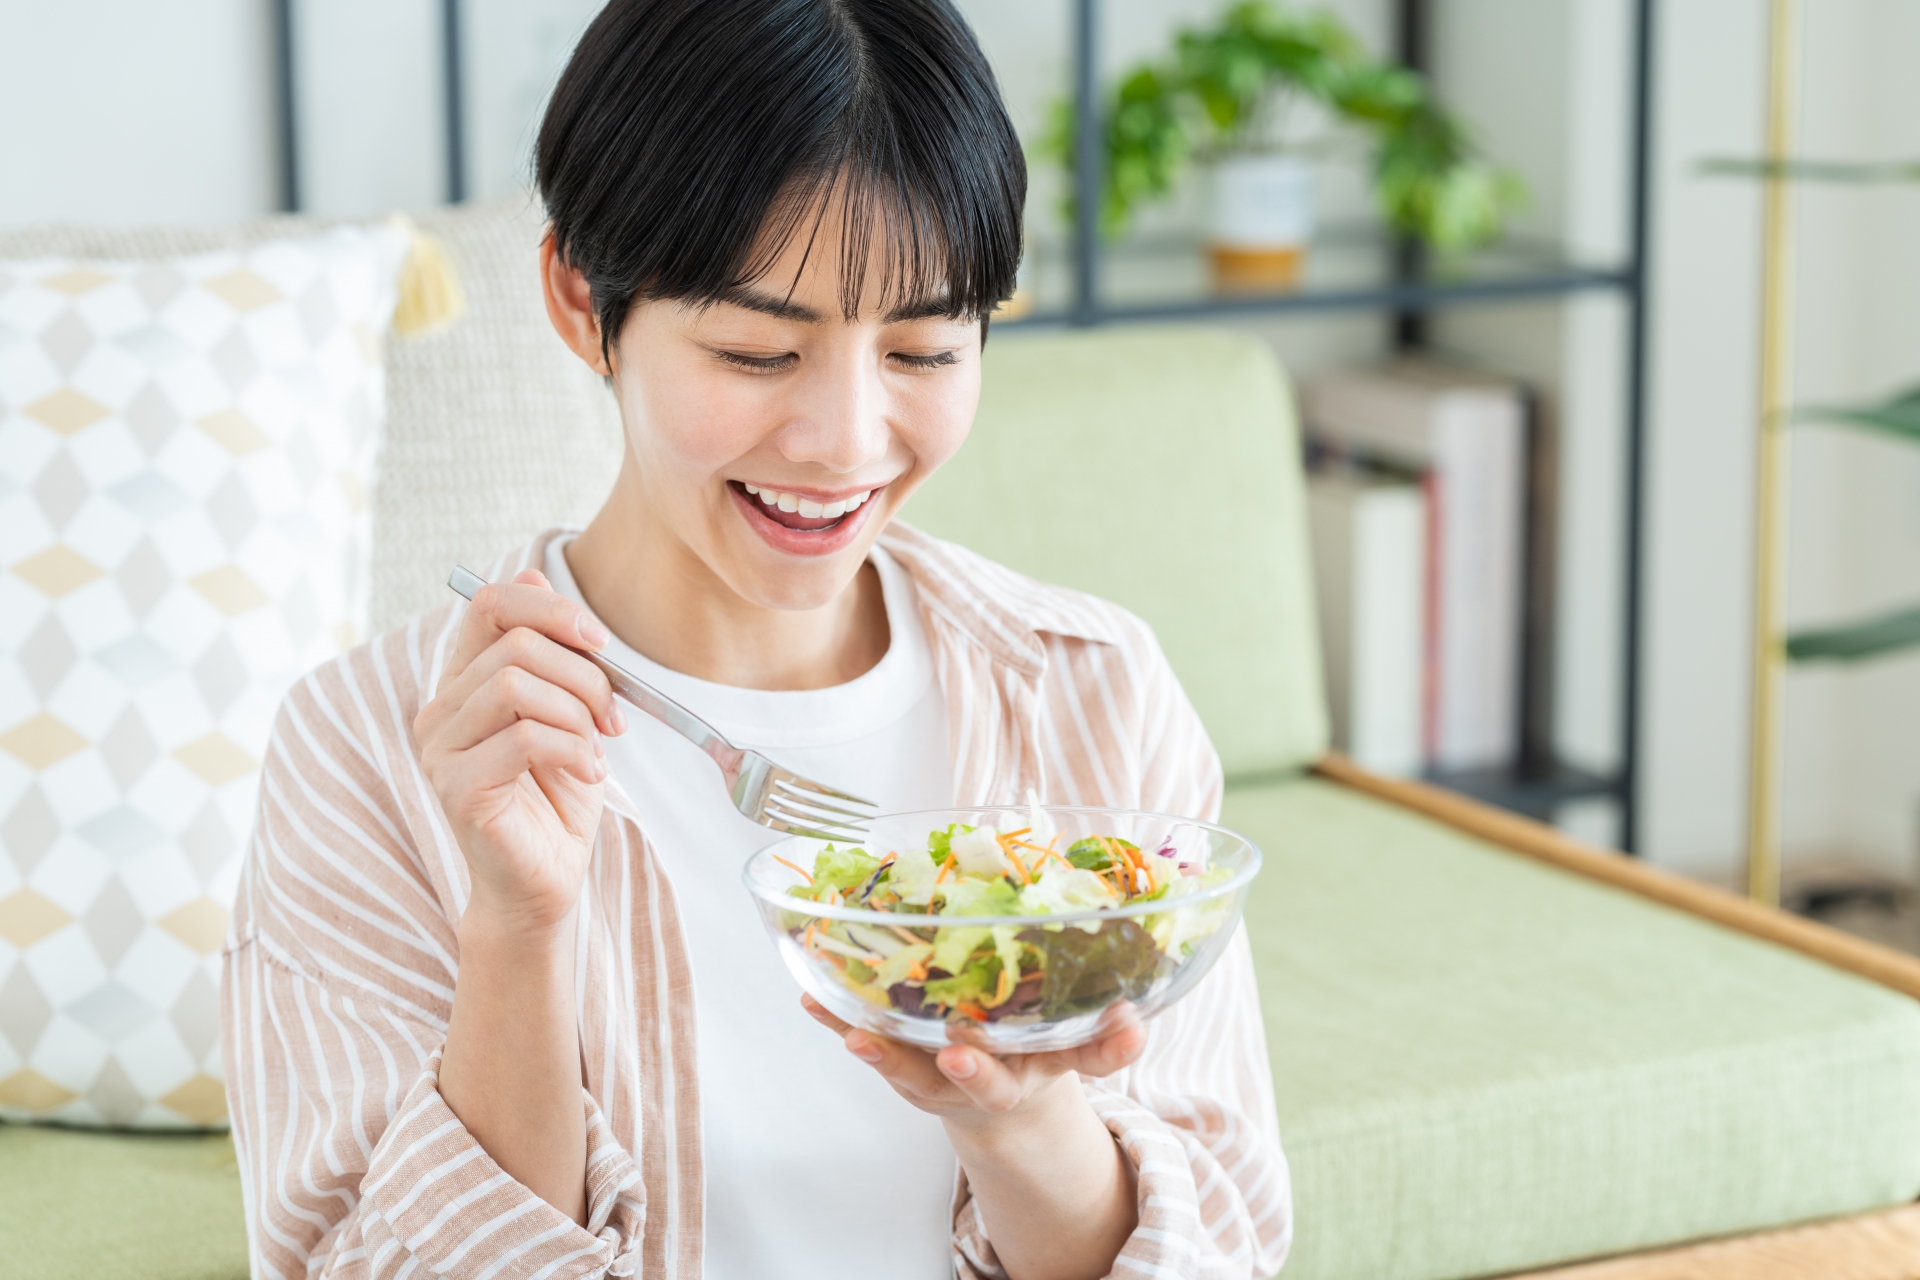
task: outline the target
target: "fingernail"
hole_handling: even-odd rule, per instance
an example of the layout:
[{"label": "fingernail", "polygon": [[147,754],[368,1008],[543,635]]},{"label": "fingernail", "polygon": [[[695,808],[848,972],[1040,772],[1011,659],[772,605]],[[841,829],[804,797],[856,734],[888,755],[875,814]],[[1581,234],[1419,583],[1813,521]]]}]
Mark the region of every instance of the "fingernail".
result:
[{"label": "fingernail", "polygon": [[881,1048],[869,1041],[863,1039],[857,1042],[850,1041],[848,1045],[849,1049],[854,1055],[870,1065],[879,1063],[884,1055]]},{"label": "fingernail", "polygon": [[611,638],[610,631],[590,614],[582,613],[578,618],[577,629],[582,641],[590,647],[597,648],[607,644]]},{"label": "fingernail", "polygon": [[628,720],[622,708],[615,704],[612,709],[611,719],[615,735],[624,734],[628,728]]},{"label": "fingernail", "polygon": [[978,1066],[974,1056],[971,1052],[961,1052],[949,1058],[942,1056],[942,1067],[950,1077],[960,1080],[970,1079],[977,1074]]}]

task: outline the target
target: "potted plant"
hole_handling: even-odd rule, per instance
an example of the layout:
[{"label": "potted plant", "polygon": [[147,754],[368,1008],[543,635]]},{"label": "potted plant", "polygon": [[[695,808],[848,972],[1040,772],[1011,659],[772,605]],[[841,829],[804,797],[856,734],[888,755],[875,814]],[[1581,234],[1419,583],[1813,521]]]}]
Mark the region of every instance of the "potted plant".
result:
[{"label": "potted plant", "polygon": [[[1105,170],[1100,224],[1109,236],[1122,232],[1139,203],[1167,195],[1190,162],[1204,163],[1211,183],[1209,255],[1217,284],[1226,287],[1280,287],[1296,281],[1314,227],[1312,167],[1296,126],[1302,102],[1318,103],[1340,122],[1360,128],[1374,143],[1374,190],[1382,215],[1397,232],[1449,253],[1495,237],[1524,191],[1516,178],[1481,158],[1461,125],[1437,106],[1419,75],[1372,58],[1348,28],[1329,12],[1284,9],[1266,0],[1239,0],[1211,27],[1181,29],[1170,57],[1141,63],[1123,76],[1104,110]],[[1071,101],[1057,102],[1046,150],[1070,167],[1075,126]]]}]

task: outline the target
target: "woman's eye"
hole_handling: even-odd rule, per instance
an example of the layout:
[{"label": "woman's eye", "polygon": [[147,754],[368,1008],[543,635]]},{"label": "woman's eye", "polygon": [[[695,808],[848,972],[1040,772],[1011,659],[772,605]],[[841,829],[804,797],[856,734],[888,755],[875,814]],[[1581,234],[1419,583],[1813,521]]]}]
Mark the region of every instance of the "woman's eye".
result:
[{"label": "woman's eye", "polygon": [[724,362],[746,370],[762,373],[778,372],[791,367],[798,359],[792,352],[770,357],[753,356],[724,350],[716,350],[715,355]]},{"label": "woman's eye", "polygon": [[958,355],[953,349],[934,353],[923,354],[900,352],[893,353],[893,358],[909,367],[919,369],[929,369],[953,365],[958,362]]}]

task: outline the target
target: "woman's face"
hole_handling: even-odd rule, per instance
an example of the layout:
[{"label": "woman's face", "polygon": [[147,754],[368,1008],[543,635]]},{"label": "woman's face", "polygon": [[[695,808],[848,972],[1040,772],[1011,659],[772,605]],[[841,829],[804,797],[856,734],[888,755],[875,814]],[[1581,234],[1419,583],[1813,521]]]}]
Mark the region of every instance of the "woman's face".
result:
[{"label": "woman's face", "polygon": [[981,323],[945,317],[938,298],[881,308],[871,287],[855,320],[842,318],[838,245],[829,242],[830,212],[809,254],[806,234],[796,235],[762,279],[717,304],[648,301],[635,305],[615,347],[613,377],[652,535],[676,539],[741,599],[773,609],[805,610],[825,606],[849,585],[882,529],[914,490],[961,446],[970,427],[980,391]]}]

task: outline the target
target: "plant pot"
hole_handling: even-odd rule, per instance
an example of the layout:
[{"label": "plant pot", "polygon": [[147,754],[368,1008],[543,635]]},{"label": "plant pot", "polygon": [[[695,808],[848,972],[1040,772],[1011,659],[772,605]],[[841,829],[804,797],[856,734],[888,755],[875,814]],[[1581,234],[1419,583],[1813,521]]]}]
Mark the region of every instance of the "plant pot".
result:
[{"label": "plant pot", "polygon": [[1215,287],[1224,290],[1266,290],[1296,286],[1314,227],[1312,166],[1303,158],[1287,154],[1230,155],[1214,162],[1211,175],[1213,200],[1208,252]]}]

